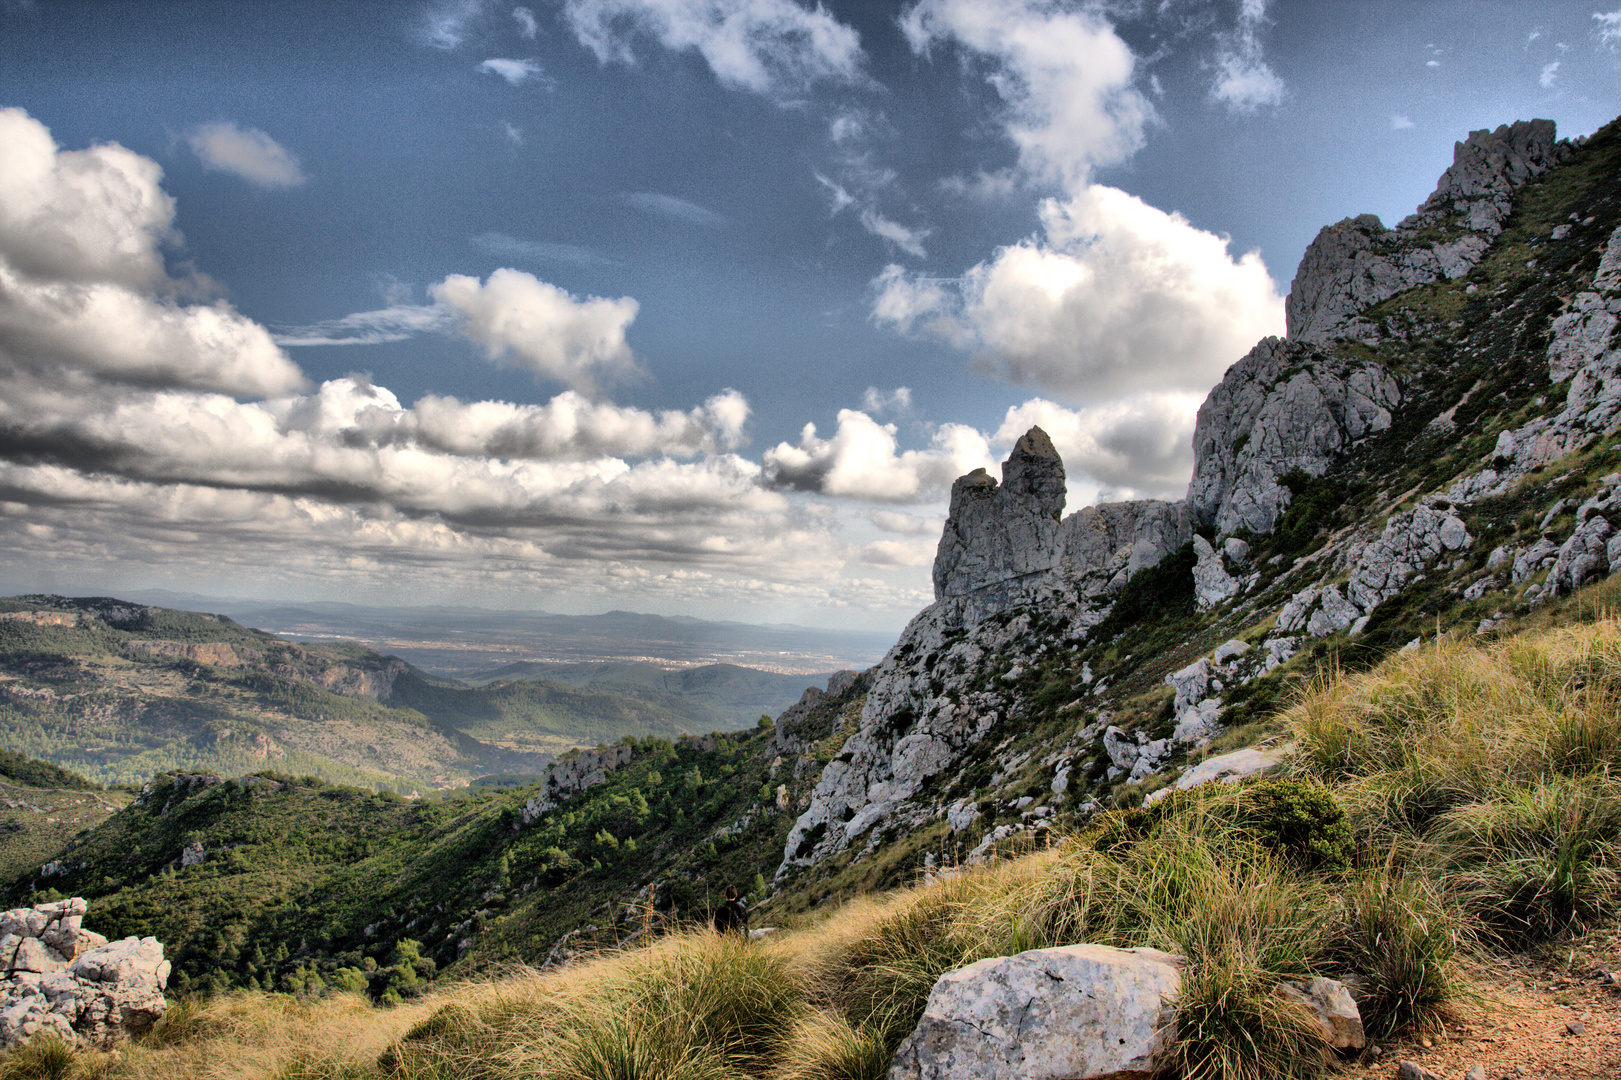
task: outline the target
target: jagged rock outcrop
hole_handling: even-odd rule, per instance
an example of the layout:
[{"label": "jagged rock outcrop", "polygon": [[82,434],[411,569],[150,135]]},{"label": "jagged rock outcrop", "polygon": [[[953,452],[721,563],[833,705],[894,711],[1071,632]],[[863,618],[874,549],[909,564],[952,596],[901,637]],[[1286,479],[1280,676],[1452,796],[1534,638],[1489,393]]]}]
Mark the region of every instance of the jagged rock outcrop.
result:
[{"label": "jagged rock outcrop", "polygon": [[549,765],[544,777],[542,790],[528,801],[520,813],[520,825],[530,824],[571,796],[603,782],[609,774],[630,762],[633,752],[629,745],[617,744],[604,748],[575,750]]},{"label": "jagged rock outcrop", "polygon": [[1076,945],[987,959],[943,975],[931,990],[922,1019],[895,1055],[889,1080],[1062,1080],[1066,1078],[1150,1078],[1168,1066],[1175,1039],[1175,1000],[1181,985],[1180,959],[1149,948],[1119,949],[1096,945]]},{"label": "jagged rock outcrop", "polygon": [[1330,358],[1314,347],[1267,337],[1232,367],[1199,408],[1194,435],[1195,468],[1186,500],[1197,519],[1225,535],[1245,529],[1260,533],[1270,532],[1293,497],[1279,480],[1297,470],[1317,477],[1359,440],[1389,427],[1402,396],[1397,380],[1378,364]]},{"label": "jagged rock outcrop", "polygon": [[16,910],[0,915],[0,961],[5,973],[0,979],[0,1047],[11,1048],[41,1034],[104,1046],[149,1028],[167,1009],[163,994],[170,970],[162,945],[152,938],[131,937],[110,943],[102,936],[82,928],[87,902],[80,897]]},{"label": "jagged rock outcrop", "polygon": [[1013,447],[1000,483],[978,471],[954,484],[951,516],[944,530],[934,571],[938,600],[915,617],[874,673],[857,730],[823,771],[807,808],[790,831],[779,876],[837,853],[866,833],[875,845],[879,826],[915,826],[935,815],[936,807],[914,799],[929,779],[953,767],[961,755],[1017,710],[1017,695],[983,683],[981,672],[988,657],[1026,640],[1033,618],[1056,624],[1053,640],[1078,640],[1105,617],[1115,595],[1136,572],[1154,565],[1192,539],[1193,522],[1187,504],[1148,500],[1091,507],[1063,519],[1064,466],[1045,433],[1034,427]]},{"label": "jagged rock outcrop", "polygon": [[1547,350],[1550,383],[1569,382],[1563,406],[1556,412],[1535,418],[1517,428],[1500,432],[1490,467],[1459,481],[1448,494],[1462,502],[1506,491],[1534,470],[1581,449],[1621,422],[1621,344],[1615,333],[1621,321],[1621,227],[1611,232],[1590,289],[1577,293],[1567,310],[1550,323],[1551,340]]},{"label": "jagged rock outcrop", "polygon": [[1547,120],[1530,120],[1474,132],[1455,146],[1454,162],[1420,209],[1393,229],[1386,229],[1376,215],[1366,214],[1325,227],[1305,252],[1286,304],[1287,335],[1290,340],[1323,343],[1338,337],[1368,338],[1374,328],[1353,317],[1366,308],[1416,286],[1444,278],[1455,279],[1468,272],[1482,257],[1509,214],[1515,189],[1559,162],[1566,147],[1556,142],[1555,124]]},{"label": "jagged rock outcrop", "polygon": [[1054,570],[1063,552],[1060,523],[1065,497],[1065,478],[1061,460],[1046,433],[1037,427],[1019,438],[1004,466],[1001,485],[980,468],[953,483],[948,519],[938,547],[933,573],[935,597],[975,597],[980,605],[999,608],[1019,597],[1031,584]]},{"label": "jagged rock outcrop", "polygon": [[[1326,228],[1303,262],[1289,302],[1290,337],[1265,339],[1230,368],[1197,412],[1192,478],[1185,501],[1105,504],[1063,516],[1063,466],[1046,435],[1032,429],[1012,451],[1000,482],[982,470],[957,481],[935,567],[935,603],[915,617],[872,678],[858,725],[828,765],[789,836],[779,879],[852,847],[860,852],[942,816],[975,857],[999,839],[1040,828],[1053,812],[1085,814],[1092,781],[1138,781],[1162,772],[1221,731],[1225,702],[1248,717],[1270,700],[1272,689],[1242,690],[1321,638],[1344,633],[1384,650],[1421,636],[1415,614],[1448,611],[1502,589],[1517,606],[1569,591],[1621,566],[1621,473],[1594,496],[1594,478],[1578,472],[1527,477],[1601,437],[1613,443],[1621,420],[1621,236],[1600,179],[1576,179],[1545,191],[1585,191],[1549,229],[1545,201],[1514,235],[1565,277],[1552,287],[1536,279],[1538,259],[1493,260],[1489,274],[1392,305],[1375,329],[1364,310],[1411,288],[1469,274],[1506,226],[1519,189],[1577,152],[1543,120],[1472,133],[1428,200],[1393,230],[1366,216]],[[1246,635],[1200,657],[1176,641],[1170,707],[1145,699],[1134,671],[1159,662],[1168,642],[1111,619],[1109,643],[1092,640],[1128,581],[1189,544],[1193,614],[1202,634],[1217,620]],[[1562,489],[1531,517],[1514,502],[1513,540],[1481,560],[1475,534],[1502,536],[1502,520],[1473,508],[1525,481]],[[1480,453],[1479,425],[1510,422],[1491,457],[1443,480],[1433,472],[1461,448]],[[1268,539],[1312,480],[1360,454],[1336,489],[1314,484],[1284,538]],[[1133,613],[1188,601],[1156,576],[1149,590],[1133,596]],[[1036,712],[1062,736],[1040,748],[1021,741],[1020,718]],[[1527,344],[1546,340],[1550,392],[1525,364]],[[1590,287],[1575,276],[1606,235]],[[1615,155],[1613,132],[1580,152]]]}]

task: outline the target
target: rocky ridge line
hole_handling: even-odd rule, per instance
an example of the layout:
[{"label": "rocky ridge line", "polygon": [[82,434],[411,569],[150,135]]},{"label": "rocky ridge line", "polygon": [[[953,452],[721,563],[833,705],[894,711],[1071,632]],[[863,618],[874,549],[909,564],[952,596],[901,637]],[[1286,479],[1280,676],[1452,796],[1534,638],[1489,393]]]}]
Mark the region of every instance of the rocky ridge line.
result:
[{"label": "rocky ridge line", "polygon": [[[827,767],[787,840],[778,881],[847,850],[868,855],[885,837],[944,815],[954,833],[971,829],[982,812],[969,798],[947,803],[929,792],[955,775],[969,750],[1005,727],[1026,705],[1011,687],[1028,664],[1078,650],[1132,577],[1191,543],[1196,601],[1200,611],[1238,602],[1263,578],[1242,536],[1270,534],[1292,501],[1291,477],[1318,477],[1393,423],[1406,398],[1397,375],[1363,356],[1367,329],[1353,319],[1370,305],[1420,284],[1468,272],[1501,230],[1520,186],[1571,158],[1572,144],[1556,141],[1552,121],[1529,121],[1469,135],[1426,203],[1374,248],[1340,245],[1345,223],[1325,229],[1302,263],[1291,298],[1290,338],[1267,338],[1229,370],[1198,411],[1193,478],[1185,501],[1103,504],[1063,517],[1064,467],[1046,434],[1034,428],[1016,443],[999,482],[981,470],[957,480],[935,565],[935,603],[917,615],[876,670],[858,728]],[[1458,512],[1478,492],[1504,490],[1535,467],[1595,438],[1621,415],[1621,356],[1610,346],[1621,305],[1621,233],[1617,230],[1593,283],[1554,324],[1549,376],[1572,381],[1564,410],[1504,434],[1497,460],[1502,464],[1391,515],[1377,535],[1361,528],[1312,555],[1287,575],[1299,581],[1259,648],[1233,641],[1206,660],[1205,670],[1175,672],[1174,732],[1162,739],[1127,734],[1101,714],[1041,758],[1054,772],[1053,801],[1069,798],[1071,761],[1099,742],[1109,757],[1108,775],[1141,779],[1162,770],[1178,749],[1201,746],[1220,730],[1222,693],[1273,670],[1313,638],[1364,628],[1378,606],[1441,566],[1457,568],[1475,543]],[[1501,556],[1534,560],[1533,574],[1560,564],[1547,589],[1572,588],[1620,560],[1621,490],[1578,507],[1579,529],[1563,543]],[[984,842],[1039,824],[1052,810],[1029,797],[1017,801],[1025,823],[999,826]],[[1083,669],[1072,708],[1106,691]],[[1398,256],[1426,270],[1393,276],[1378,268]],[[1011,656],[1009,669],[987,679],[986,665]],[[998,777],[1011,775],[1030,754],[1005,760]],[[1453,243],[1454,263],[1435,253]]]}]

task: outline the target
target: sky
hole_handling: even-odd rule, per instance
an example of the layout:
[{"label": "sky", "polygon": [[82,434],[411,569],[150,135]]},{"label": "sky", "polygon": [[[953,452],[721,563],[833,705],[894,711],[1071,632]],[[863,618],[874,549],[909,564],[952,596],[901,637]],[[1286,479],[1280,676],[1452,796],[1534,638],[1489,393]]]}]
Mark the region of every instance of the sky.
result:
[{"label": "sky", "polygon": [[0,0],[0,583],[11,589],[110,592],[161,587],[217,596],[589,612],[617,609],[858,629],[896,629],[932,599],[930,568],[954,477],[999,462],[1031,423],[1047,429],[1067,463],[1069,505],[1185,494],[1197,404],[1257,339],[1283,331],[1283,301],[1302,251],[1323,225],[1370,211],[1392,226],[1425,199],[1467,131],[1542,116],[1576,138],[1621,114],[1621,11],[1616,0],[1097,0],[589,0],[215,3]]}]

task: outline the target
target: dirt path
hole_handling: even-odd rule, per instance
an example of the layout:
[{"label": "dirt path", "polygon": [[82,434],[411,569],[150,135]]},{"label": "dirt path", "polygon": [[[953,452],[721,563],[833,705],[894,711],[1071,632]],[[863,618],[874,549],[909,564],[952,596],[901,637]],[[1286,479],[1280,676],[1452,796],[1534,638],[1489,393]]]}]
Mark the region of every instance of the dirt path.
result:
[{"label": "dirt path", "polygon": [[1438,1035],[1392,1042],[1336,1069],[1333,1075],[1344,1080],[1389,1080],[1396,1075],[1401,1061],[1410,1060],[1444,1080],[1465,1080],[1471,1067],[1482,1066],[1486,1080],[1543,1080],[1547,1078],[1621,1078],[1621,953],[1611,947],[1570,956],[1558,971],[1544,965],[1499,961],[1476,967],[1470,974],[1481,1000],[1458,1008],[1455,1021]]}]

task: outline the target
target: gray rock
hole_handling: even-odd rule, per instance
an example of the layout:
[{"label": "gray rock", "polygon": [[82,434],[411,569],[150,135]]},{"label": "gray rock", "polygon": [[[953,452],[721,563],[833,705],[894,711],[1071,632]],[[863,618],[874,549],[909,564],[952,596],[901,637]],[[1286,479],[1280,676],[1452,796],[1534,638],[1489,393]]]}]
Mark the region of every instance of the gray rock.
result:
[{"label": "gray rock", "polygon": [[0,916],[0,925],[9,928],[0,939],[0,951],[9,954],[7,975],[0,979],[0,1047],[11,1048],[41,1034],[51,1034],[68,1041],[106,1045],[146,1029],[165,1013],[166,1005],[163,995],[170,969],[161,945],[151,938],[130,938],[114,943],[81,927],[87,904],[76,898],[26,909],[17,909]]},{"label": "gray rock", "polygon": [[1361,1050],[1367,1042],[1359,1010],[1347,987],[1341,982],[1321,977],[1315,977],[1307,981],[1283,983],[1279,989],[1284,996],[1308,1005],[1313,1011],[1325,1040],[1333,1050]]},{"label": "gray rock", "polygon": [[1319,593],[1320,607],[1307,619],[1306,630],[1310,636],[1319,637],[1349,628],[1361,614],[1357,607],[1343,597],[1336,586],[1328,586]]},{"label": "gray rock", "polygon": [[[571,752],[547,767],[542,791],[527,802],[520,813],[520,824],[528,825],[555,808],[571,796],[604,782],[609,774],[629,763],[632,757],[632,747],[621,744],[598,749],[582,749]],[[823,692],[812,686],[806,690],[805,697],[821,697]]]},{"label": "gray rock", "polygon": [[1404,1060],[1399,1063],[1397,1074],[1397,1080],[1441,1080],[1441,1078],[1418,1064],[1410,1060]]},{"label": "gray rock", "polygon": [[1215,664],[1219,666],[1224,665],[1230,660],[1248,653],[1251,648],[1250,644],[1240,639],[1229,639],[1213,651],[1212,658]]},{"label": "gray rock", "polygon": [[1313,347],[1268,337],[1230,368],[1199,409],[1194,435],[1195,469],[1187,501],[1199,521],[1227,534],[1246,528],[1256,532],[1270,532],[1293,496],[1278,480],[1296,469],[1318,477],[1356,441],[1389,426],[1401,396],[1397,381],[1379,365],[1325,357]]},{"label": "gray rock", "polygon": [[1065,499],[1065,477],[1062,461],[1045,432],[1035,426],[1019,439],[1003,468],[1003,481],[1000,485],[981,469],[958,479],[952,487],[949,516],[936,554],[933,577],[936,598],[967,595],[988,588],[1014,589],[1028,578],[1044,575],[1056,567],[1063,552],[1059,526]]},{"label": "gray rock", "polygon": [[1164,682],[1175,690],[1174,708],[1178,713],[1191,707],[1205,696],[1209,688],[1212,674],[1212,664],[1208,658],[1201,659],[1165,677]]},{"label": "gray rock", "polygon": [[1481,257],[1510,211],[1514,189],[1558,163],[1562,153],[1552,121],[1536,120],[1474,132],[1455,146],[1454,162],[1418,212],[1390,231],[1373,215],[1348,218],[1321,231],[1304,255],[1285,306],[1289,339],[1325,342],[1340,336],[1368,336],[1373,328],[1353,317],[1367,307],[1420,284],[1463,276]]},{"label": "gray rock", "polygon": [[207,854],[205,846],[200,839],[187,845],[182,851],[179,864],[184,868],[200,864],[206,861]]},{"label": "gray rock", "polygon": [[1540,538],[1536,543],[1516,557],[1513,563],[1510,576],[1511,583],[1517,585],[1527,580],[1545,568],[1551,567],[1557,558],[1560,546],[1545,538]]},{"label": "gray rock", "polygon": [[1240,590],[1240,582],[1227,572],[1221,556],[1203,536],[1195,536],[1193,542],[1196,559],[1193,575],[1195,586],[1196,603],[1199,610],[1207,610],[1234,597]]},{"label": "gray rock", "polygon": [[1229,537],[1223,543],[1223,551],[1229,563],[1235,566],[1247,566],[1250,560],[1251,549],[1249,544],[1236,537]]},{"label": "gray rock", "polygon": [[1135,765],[1140,754],[1140,749],[1136,743],[1128,738],[1120,728],[1110,725],[1105,731],[1103,739],[1104,750],[1110,760],[1117,768],[1128,771]]},{"label": "gray rock", "polygon": [[1396,594],[1417,576],[1436,562],[1443,553],[1468,548],[1474,542],[1463,522],[1444,500],[1424,502],[1412,511],[1392,517],[1381,536],[1361,552],[1346,588],[1346,597],[1364,612],[1370,612],[1383,600]]},{"label": "gray rock", "polygon": [[1172,787],[1150,793],[1145,799],[1146,805],[1168,796],[1173,790],[1187,790],[1212,782],[1234,783],[1251,776],[1257,775],[1281,763],[1284,755],[1282,750],[1250,747],[1207,759],[1184,773]]},{"label": "gray rock", "polygon": [[1116,949],[1095,945],[1078,945],[984,960],[941,976],[931,991],[922,1019],[897,1052],[890,1073],[891,1080],[1055,1080],[1110,1077],[1122,1080],[1155,1076],[1168,1064],[1174,1041],[1174,1000],[1180,988],[1179,959],[1152,949]]},{"label": "gray rock", "polygon": [[1609,566],[1607,547],[1614,531],[1606,518],[1594,514],[1581,522],[1559,550],[1547,580],[1548,587],[1554,594],[1565,594],[1606,573]]}]

